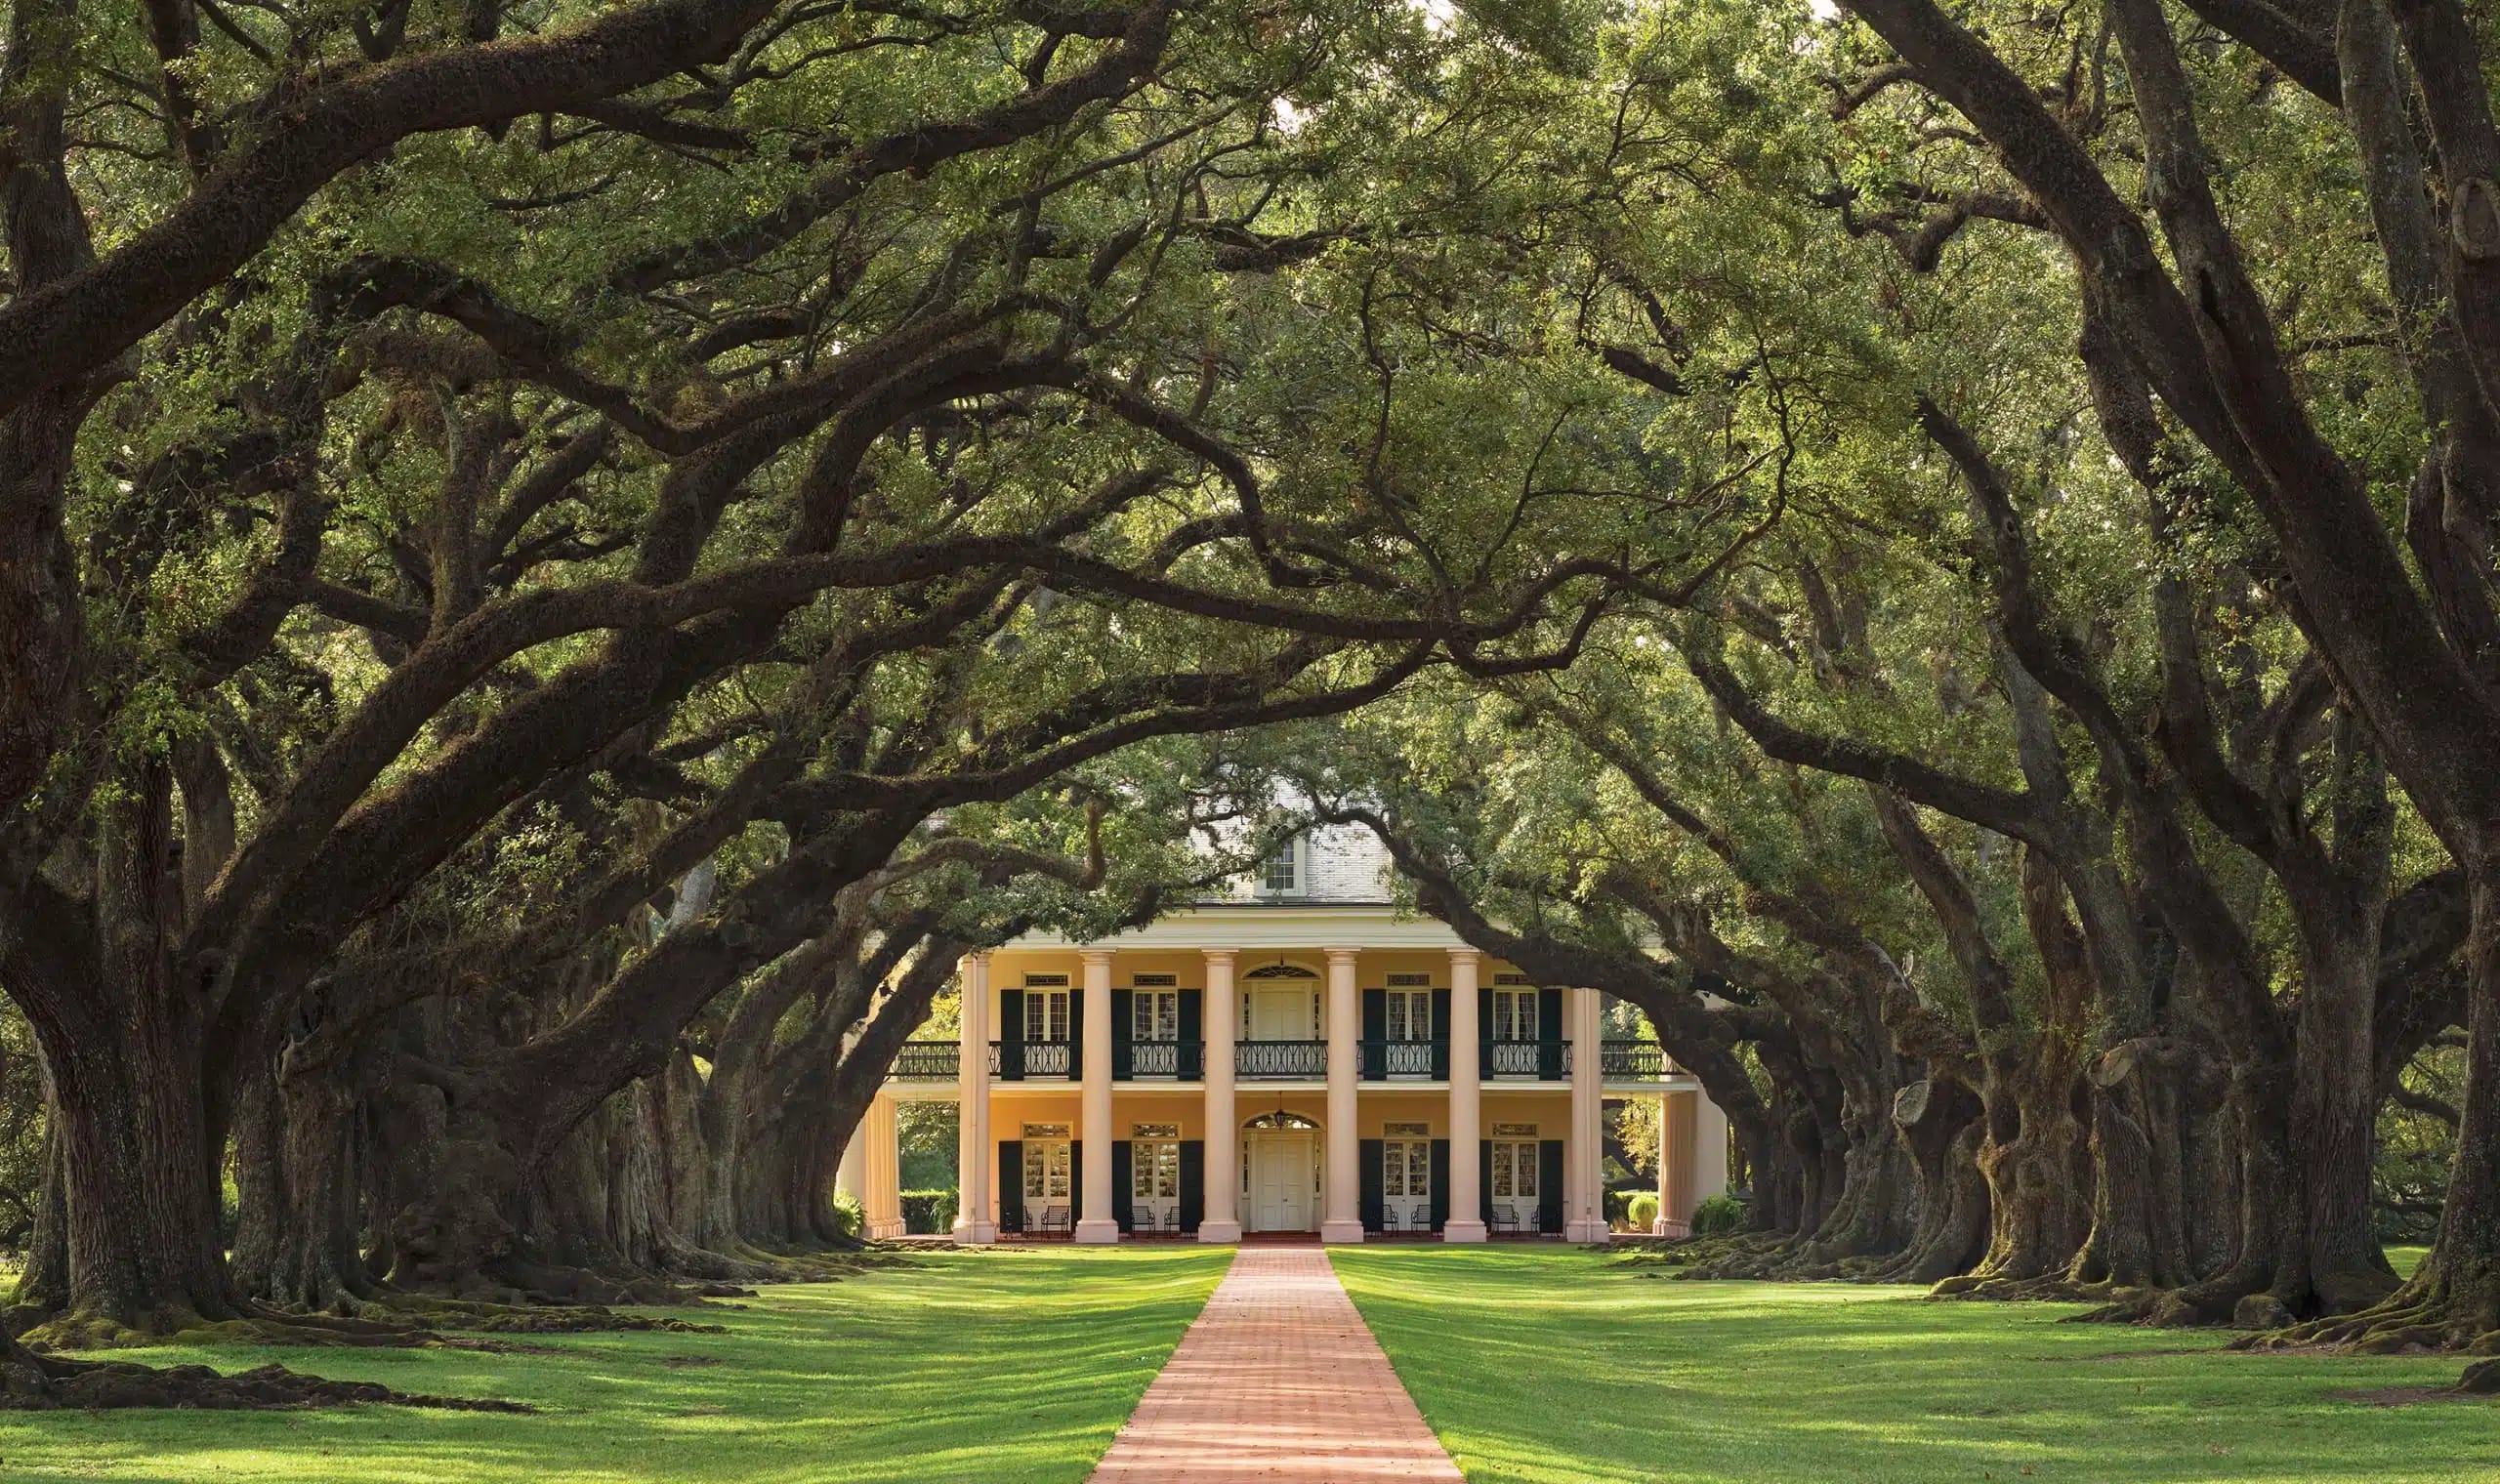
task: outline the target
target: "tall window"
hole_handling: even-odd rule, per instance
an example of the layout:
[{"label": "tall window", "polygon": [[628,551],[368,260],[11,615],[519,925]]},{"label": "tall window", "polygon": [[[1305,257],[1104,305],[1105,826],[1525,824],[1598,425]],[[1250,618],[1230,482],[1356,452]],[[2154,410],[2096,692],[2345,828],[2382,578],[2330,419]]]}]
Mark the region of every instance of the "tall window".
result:
[{"label": "tall window", "polygon": [[1132,1040],[1139,1042],[1173,1042],[1178,1040],[1179,990],[1139,988],[1132,992]]},{"label": "tall window", "polygon": [[1028,1140],[1023,1145],[1023,1170],[1024,1193],[1027,1200],[1038,1201],[1069,1198],[1071,1190],[1071,1166],[1070,1143],[1066,1140]]},{"label": "tall window", "polygon": [[1293,893],[1300,888],[1299,861],[1296,843],[1289,840],[1267,857],[1261,867],[1261,888],[1266,892],[1274,894]]},{"label": "tall window", "polygon": [[1136,1139],[1132,1145],[1132,1199],[1142,1201],[1167,1200],[1178,1198],[1180,1146],[1176,1139]]},{"label": "tall window", "polygon": [[1533,1041],[1538,1038],[1538,992],[1533,988],[1498,989],[1493,991],[1493,1017],[1492,1040],[1518,1042]]},{"label": "tall window", "polygon": [[1432,992],[1428,989],[1391,989],[1386,992],[1387,1024],[1386,1037],[1393,1042],[1424,1042],[1432,1039],[1431,1013],[1432,1010]]},{"label": "tall window", "polygon": [[1430,1142],[1427,1126],[1422,1124],[1388,1124],[1383,1131],[1388,1136],[1383,1141],[1383,1192],[1388,1199],[1430,1199]]},{"label": "tall window", "polygon": [[1069,1039],[1069,991],[1065,989],[1039,989],[1027,988],[1024,993],[1025,1040],[1029,1042],[1063,1043]]},{"label": "tall window", "polygon": [[1491,1194],[1496,1199],[1532,1198],[1538,1194],[1538,1143],[1527,1140],[1497,1140],[1490,1143],[1493,1185]]}]

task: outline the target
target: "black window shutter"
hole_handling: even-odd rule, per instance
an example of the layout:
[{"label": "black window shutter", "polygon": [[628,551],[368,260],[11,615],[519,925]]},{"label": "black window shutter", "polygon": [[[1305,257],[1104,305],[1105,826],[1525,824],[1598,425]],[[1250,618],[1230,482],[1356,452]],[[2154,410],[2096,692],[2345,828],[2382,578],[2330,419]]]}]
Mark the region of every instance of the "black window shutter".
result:
[{"label": "black window shutter", "polygon": [[999,1211],[998,1224],[1001,1231],[1021,1232],[1024,1230],[1022,1157],[1022,1146],[1021,1140],[1002,1140],[997,1143],[997,1188]]},{"label": "black window shutter", "polygon": [[1445,1229],[1450,1211],[1449,1180],[1451,1145],[1447,1138],[1431,1140],[1430,1157],[1430,1222],[1432,1230],[1438,1231]]},{"label": "black window shutter", "polygon": [[1205,1201],[1205,1142],[1201,1140],[1184,1140],[1180,1147],[1180,1226],[1184,1232],[1197,1232],[1202,1223]]},{"label": "black window shutter", "polygon": [[1085,1140],[1071,1140],[1070,1157],[1070,1211],[1073,1219],[1082,1219],[1086,1214],[1083,1208],[1084,1179],[1083,1172]]},{"label": "black window shutter", "polygon": [[1479,1074],[1480,1078],[1490,1075],[1492,1070],[1490,1047],[1497,1030],[1493,1006],[1493,989],[1480,987],[1478,992],[1479,1004]]},{"label": "black window shutter", "polygon": [[1023,990],[1007,988],[1001,992],[1000,1003],[1001,1017],[999,1023],[1000,1074],[1002,1080],[1018,1081],[1023,1078],[1022,1045],[1024,1030]]},{"label": "black window shutter", "polygon": [[1181,989],[1178,1002],[1178,1033],[1181,1043],[1178,1054],[1178,1076],[1184,1080],[1200,1080],[1204,1074],[1203,991],[1198,989]]},{"label": "black window shutter", "polygon": [[1492,1141],[1479,1138],[1478,1153],[1479,1168],[1479,1218],[1489,1224],[1493,1215]]},{"label": "black window shutter", "polygon": [[1111,1074],[1114,1080],[1129,1080],[1133,1074],[1133,991],[1114,988],[1110,996],[1112,1023],[1111,1042]]},{"label": "black window shutter", "polygon": [[[1431,1078],[1445,1081],[1450,1077],[1450,1019],[1451,990],[1439,987],[1432,991],[1432,1024]],[[1438,1200],[1438,1183],[1435,1196]]]},{"label": "black window shutter", "polygon": [[1071,993],[1069,1007],[1067,1056],[1067,1077],[1071,1080],[1079,1079],[1083,1076],[1082,1055],[1084,1041],[1084,1019],[1085,1002],[1081,993]]},{"label": "black window shutter", "polygon": [[1562,991],[1558,988],[1540,988],[1538,992],[1539,1076],[1541,1080],[1559,1080],[1562,1076]]},{"label": "black window shutter", "polygon": [[1539,1188],[1538,1228],[1541,1232],[1558,1233],[1563,1231],[1563,1140],[1546,1139],[1539,1142]]},{"label": "black window shutter", "polygon": [[1126,1232],[1134,1229],[1133,1184],[1133,1145],[1131,1140],[1116,1140],[1111,1143],[1112,1163],[1111,1217],[1120,1230]]},{"label": "black window shutter", "polygon": [[1362,1041],[1360,1078],[1369,1081],[1383,1080],[1386,1070],[1386,1050],[1384,1044],[1387,1035],[1386,989],[1366,989],[1361,991]]},{"label": "black window shutter", "polygon": [[1385,1188],[1384,1170],[1385,1147],[1382,1139],[1363,1139],[1358,1142],[1360,1175],[1358,1215],[1363,1229],[1368,1232],[1379,1232],[1384,1226]]}]

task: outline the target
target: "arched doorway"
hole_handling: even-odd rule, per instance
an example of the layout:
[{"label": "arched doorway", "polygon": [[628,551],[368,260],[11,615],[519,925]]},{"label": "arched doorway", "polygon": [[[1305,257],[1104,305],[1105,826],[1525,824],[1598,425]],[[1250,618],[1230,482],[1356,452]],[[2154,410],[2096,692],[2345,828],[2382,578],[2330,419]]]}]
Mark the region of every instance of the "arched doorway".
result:
[{"label": "arched doorway", "polygon": [[1317,1124],[1306,1116],[1279,1109],[1248,1119],[1242,1126],[1242,1171],[1241,1213],[1246,1232],[1303,1232],[1316,1230],[1320,1206],[1320,1143]]}]

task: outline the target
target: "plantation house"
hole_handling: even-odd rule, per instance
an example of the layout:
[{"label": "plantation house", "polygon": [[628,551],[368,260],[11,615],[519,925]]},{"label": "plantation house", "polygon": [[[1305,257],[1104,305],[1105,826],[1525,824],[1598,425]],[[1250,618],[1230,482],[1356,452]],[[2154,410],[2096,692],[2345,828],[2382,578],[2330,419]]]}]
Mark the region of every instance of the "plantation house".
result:
[{"label": "plantation house", "polygon": [[963,961],[960,1038],[908,1044],[844,1158],[842,1182],[861,1199],[871,1237],[900,1235],[895,1105],[900,1100],[961,1099],[959,1241],[1056,1236],[1099,1244],[1150,1233],[1231,1243],[1247,1233],[1315,1233],[1325,1242],[1357,1242],[1377,1234],[1472,1242],[1511,1235],[1604,1241],[1601,1111],[1606,1098],[1654,1101],[1660,1121],[1659,1230],[1682,1234],[1696,1203],[1726,1188],[1726,1118],[1651,1041],[1609,1026],[1638,1024],[1592,989],[1539,985],[1471,948],[1440,923],[1401,915],[1391,906],[1387,856],[1366,832],[1317,829],[1276,852],[1232,891],[1102,943],[1032,934]]}]

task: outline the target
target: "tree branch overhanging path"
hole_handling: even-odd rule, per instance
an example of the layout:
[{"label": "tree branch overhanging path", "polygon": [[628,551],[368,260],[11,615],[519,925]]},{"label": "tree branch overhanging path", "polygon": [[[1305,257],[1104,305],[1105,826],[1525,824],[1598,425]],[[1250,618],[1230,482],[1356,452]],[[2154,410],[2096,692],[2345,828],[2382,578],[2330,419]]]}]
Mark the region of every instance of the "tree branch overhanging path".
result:
[{"label": "tree branch overhanging path", "polygon": [[[1705,1271],[1932,1283],[1940,1297],[2088,1298],[2104,1320],[2240,1326],[2254,1342],[2488,1350],[2500,1317],[2500,639],[2492,540],[2500,509],[2500,142],[2479,61],[2500,38],[2453,0],[2303,8],[2122,0],[2086,15],[1854,0],[1832,17],[1648,2],[1614,13],[1109,3],[472,5],[309,12],[160,0],[132,27],[92,10],[13,12],[0,79],[0,991],[42,1060],[34,1216],[5,1392],[39,1406],[185,1394],[44,1349],[187,1333],[397,1345],[476,1324],[632,1324],[610,1307],[841,1269],[829,1165],[961,957],[1038,928],[1096,938],[1184,904],[1311,819],[1376,833],[1428,915],[1541,982],[1598,986],[1634,1006],[1735,1126],[1753,1223]],[[2391,1134],[2448,1152],[2442,1200],[2388,1185]],[[2379,1238],[2437,1204],[2435,1254],[2400,1284]],[[303,1377],[241,1400],[336,1400]]]}]

